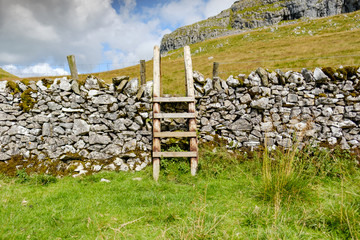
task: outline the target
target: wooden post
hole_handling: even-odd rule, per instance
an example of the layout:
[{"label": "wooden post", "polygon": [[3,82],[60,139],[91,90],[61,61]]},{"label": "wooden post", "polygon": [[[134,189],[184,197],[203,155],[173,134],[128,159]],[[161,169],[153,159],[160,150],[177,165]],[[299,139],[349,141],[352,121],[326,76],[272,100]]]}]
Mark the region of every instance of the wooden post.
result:
[{"label": "wooden post", "polygon": [[218,73],[219,63],[218,62],[214,62],[213,65],[213,79],[218,77]]},{"label": "wooden post", "polygon": [[74,80],[78,80],[78,73],[75,60],[75,56],[74,55],[71,55],[67,56],[68,63],[70,70],[71,74],[71,78]]},{"label": "wooden post", "polygon": [[[195,97],[194,86],[193,77],[192,64],[190,48],[189,46],[185,46],[184,49],[185,74],[186,75],[187,97]],[[198,165],[198,157],[192,157],[190,158],[191,170],[191,175],[195,176],[197,171]],[[190,151],[193,152],[198,152],[198,150],[197,137],[191,137],[190,140]],[[189,131],[192,132],[196,132],[196,118],[193,118],[189,119]],[[190,102],[189,105],[189,113],[195,113],[196,111],[195,106],[195,102]]]},{"label": "wooden post", "polygon": [[[161,62],[160,55],[160,50],[159,46],[155,46],[154,48],[153,67],[153,98],[158,97],[160,97],[160,81],[161,83],[160,74],[160,66]],[[154,133],[156,132],[160,132],[161,130],[161,120],[159,119],[155,119],[154,116],[156,113],[160,113],[160,103],[154,101],[153,106],[153,152],[160,152],[161,150],[161,141],[159,137],[154,138]],[[160,158],[156,157],[155,159],[153,156],[153,177],[155,181],[158,181],[159,177],[160,167]]]},{"label": "wooden post", "polygon": [[140,60],[140,75],[141,85],[144,85],[146,82],[146,69],[145,60]]}]

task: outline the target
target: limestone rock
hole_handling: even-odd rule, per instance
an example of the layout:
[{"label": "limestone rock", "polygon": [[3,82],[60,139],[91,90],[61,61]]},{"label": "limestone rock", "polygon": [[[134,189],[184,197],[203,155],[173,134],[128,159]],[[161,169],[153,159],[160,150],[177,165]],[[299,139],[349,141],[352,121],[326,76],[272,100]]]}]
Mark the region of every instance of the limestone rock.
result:
[{"label": "limestone rock", "polygon": [[231,87],[235,88],[240,85],[240,83],[238,79],[232,77],[234,76],[230,75],[228,79],[226,81],[227,84]]},{"label": "limestone rock", "polygon": [[130,80],[124,89],[124,93],[128,96],[132,96],[136,94],[139,88],[139,82],[137,78],[133,78],[135,79]]},{"label": "limestone rock", "polygon": [[87,122],[81,119],[75,119],[74,122],[72,132],[76,135],[83,135],[89,133],[90,129],[90,127],[87,123]]}]

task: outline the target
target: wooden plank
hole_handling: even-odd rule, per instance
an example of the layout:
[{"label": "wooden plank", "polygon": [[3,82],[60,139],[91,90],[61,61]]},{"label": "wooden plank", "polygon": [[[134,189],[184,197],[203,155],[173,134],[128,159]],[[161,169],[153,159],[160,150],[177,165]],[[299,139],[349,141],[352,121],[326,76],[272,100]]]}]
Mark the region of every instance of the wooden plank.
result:
[{"label": "wooden plank", "polygon": [[162,157],[197,157],[197,152],[153,152],[153,157],[159,158]]},{"label": "wooden plank", "polygon": [[74,55],[71,55],[67,56],[67,59],[69,67],[71,74],[71,78],[74,80],[78,80],[78,73],[76,64],[75,57]]},{"label": "wooden plank", "polygon": [[[192,64],[190,47],[185,45],[184,50],[184,55],[185,69],[187,88],[187,96],[190,97],[194,97],[195,93],[194,88],[193,75]],[[198,165],[198,155],[191,157],[190,161],[191,169],[191,175],[195,176],[197,171]],[[193,152],[198,152],[198,143],[196,135],[195,137],[190,138],[190,151]],[[193,119],[189,119],[189,132],[196,132],[197,127],[196,124],[196,118],[191,118]],[[196,110],[195,102],[191,102],[190,104],[189,102],[189,113],[191,113],[195,114]]]},{"label": "wooden plank", "polygon": [[187,96],[190,97],[194,97],[195,93],[194,91],[194,87],[192,65],[191,55],[190,48],[189,46],[185,46],[184,49],[184,57],[185,69],[186,87]]},{"label": "wooden plank", "polygon": [[154,119],[158,119],[163,118],[163,119],[168,118],[195,118],[196,116],[196,114],[194,113],[154,113]]},{"label": "wooden plank", "polygon": [[146,82],[146,69],[145,60],[140,60],[140,75],[141,85],[144,85]]},{"label": "wooden plank", "polygon": [[[160,85],[161,81],[160,76],[160,50],[158,46],[154,46],[153,68],[153,98],[160,97]],[[159,177],[160,169],[160,158],[158,157],[153,157],[153,177],[155,181],[158,181]],[[162,151],[161,150],[161,142],[160,138],[155,138],[154,136],[153,141],[153,151],[154,153]],[[161,130],[161,123],[160,119],[154,118],[153,119],[153,133],[162,131]],[[153,103],[153,116],[156,114],[160,113],[160,104],[158,103]]]},{"label": "wooden plank", "polygon": [[153,102],[163,102],[167,103],[174,102],[195,102],[195,98],[193,97],[157,97],[153,99]]},{"label": "wooden plank", "polygon": [[177,138],[186,137],[196,137],[196,132],[154,132],[154,137],[162,138],[171,137]]},{"label": "wooden plank", "polygon": [[218,73],[219,63],[218,62],[214,62],[213,65],[213,79],[218,77]]}]

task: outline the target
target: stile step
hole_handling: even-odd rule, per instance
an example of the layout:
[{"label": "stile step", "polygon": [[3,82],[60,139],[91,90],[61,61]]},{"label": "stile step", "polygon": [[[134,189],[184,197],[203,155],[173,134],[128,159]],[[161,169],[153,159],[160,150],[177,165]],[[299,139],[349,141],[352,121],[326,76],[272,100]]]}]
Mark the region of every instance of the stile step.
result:
[{"label": "stile step", "polygon": [[153,97],[153,102],[157,102],[161,103],[162,102],[166,103],[175,102],[195,102],[195,98],[193,97],[155,97],[154,99]]},{"label": "stile step", "polygon": [[153,152],[153,156],[154,158],[167,157],[194,157],[194,158],[198,156],[198,153],[196,152]]},{"label": "stile step", "polygon": [[197,136],[196,132],[154,132],[153,135],[153,137],[160,138],[164,138],[171,137],[175,138],[188,137],[195,137]]},{"label": "stile step", "polygon": [[196,114],[194,113],[154,113],[154,117],[155,119],[164,118],[196,118]]}]

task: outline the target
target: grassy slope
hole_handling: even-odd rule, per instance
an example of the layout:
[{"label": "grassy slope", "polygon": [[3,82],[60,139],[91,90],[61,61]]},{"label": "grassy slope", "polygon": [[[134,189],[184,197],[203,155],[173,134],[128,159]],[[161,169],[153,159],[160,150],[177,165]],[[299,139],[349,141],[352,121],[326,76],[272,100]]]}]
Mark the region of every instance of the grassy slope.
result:
[{"label": "grassy slope", "polygon": [[19,79],[18,77],[14,75],[7,72],[1,68],[0,69],[0,80],[4,79],[7,80],[15,80]]},{"label": "grassy slope", "polygon": [[[360,65],[360,11],[351,13],[313,20],[306,19],[288,22],[284,25],[258,29],[237,35],[225,37],[191,45],[192,53],[201,48],[201,52],[193,55],[193,69],[201,72],[207,77],[211,77],[213,61],[222,63],[220,67],[220,77],[225,79],[231,74],[247,73],[261,66],[270,69],[278,68],[285,71],[289,69],[298,70],[302,68],[313,69],[317,67],[331,66],[336,67],[348,65]],[[184,67],[182,49],[170,51],[168,56],[162,58],[162,80],[164,93],[179,94],[185,94]],[[132,77],[139,77],[139,65],[112,71],[93,74],[110,83],[113,76],[126,75]],[[148,81],[152,79],[152,61],[148,61],[146,65]],[[348,56],[357,55],[353,57],[332,57],[335,56]],[[85,78],[85,74],[80,77]]]},{"label": "grassy slope", "polygon": [[[283,196],[282,201],[264,201],[259,194],[262,181],[261,165],[259,161],[246,161],[239,163],[236,154],[229,154],[223,149],[218,149],[218,153],[214,154],[211,149],[203,149],[200,161],[202,168],[197,177],[189,177],[189,167],[182,174],[183,168],[168,168],[166,176],[163,169],[159,183],[155,183],[151,177],[151,168],[139,173],[103,173],[78,179],[70,178],[61,179],[54,183],[43,186],[22,178],[17,179],[0,176],[0,239],[162,239],[350,239],[359,239],[360,235],[360,184],[359,169],[354,172],[342,167],[339,174],[339,168],[345,165],[333,164],[334,159],[330,157],[320,157],[315,161],[322,164],[323,169],[329,166],[335,167],[311,177],[306,183],[307,195],[298,195],[296,190],[305,187],[301,186],[291,191],[292,201]],[[110,183],[100,182],[101,178],[109,179]],[[143,179],[138,181],[134,177]],[[303,182],[299,179],[300,186]],[[26,180],[22,183],[17,181]]]}]

